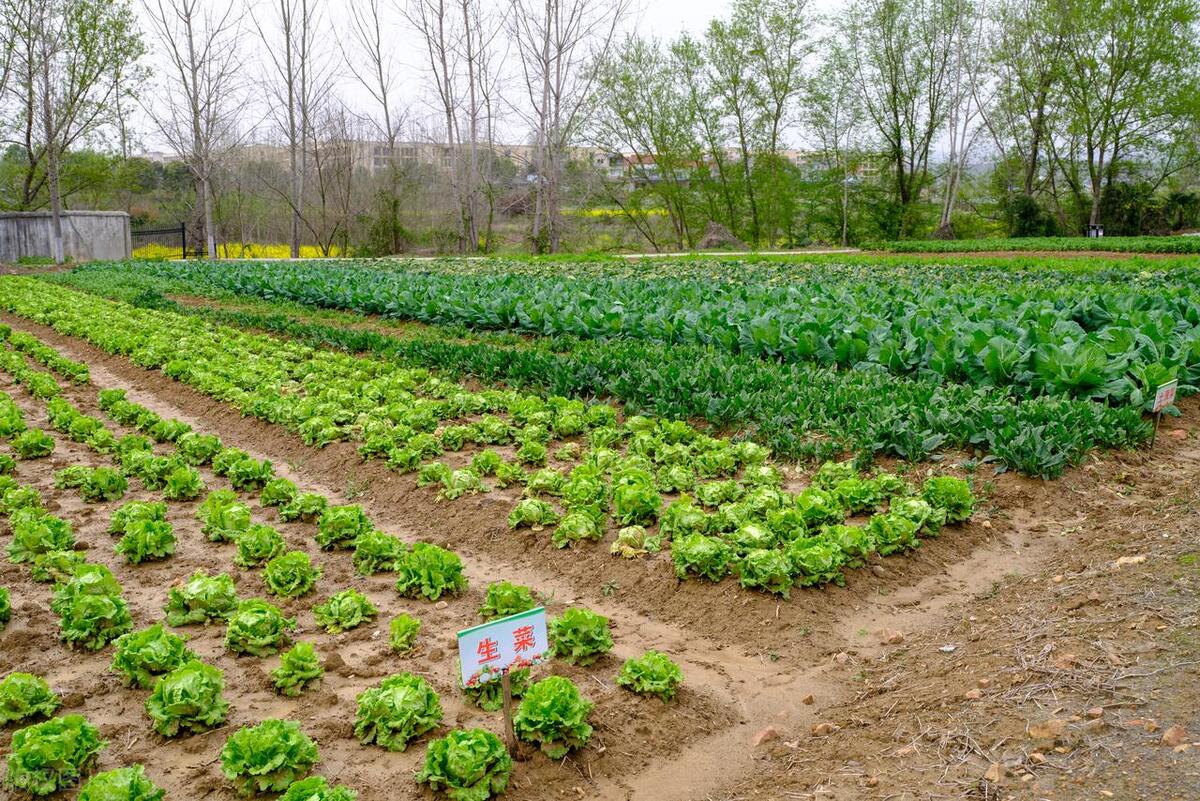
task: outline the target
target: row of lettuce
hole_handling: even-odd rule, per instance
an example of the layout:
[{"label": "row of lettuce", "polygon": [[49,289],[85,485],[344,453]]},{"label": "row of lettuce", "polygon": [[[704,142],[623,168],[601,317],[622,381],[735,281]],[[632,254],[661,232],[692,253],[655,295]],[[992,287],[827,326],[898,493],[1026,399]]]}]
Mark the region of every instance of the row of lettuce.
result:
[{"label": "row of lettuce", "polygon": [[186,291],[169,277],[102,266],[56,276],[57,280],[88,291],[229,326],[269,331],[310,346],[369,354],[411,367],[434,369],[441,375],[476,378],[543,395],[579,398],[609,397],[621,402],[627,412],[668,418],[703,420],[721,429],[737,431],[767,445],[781,457],[821,461],[849,452],[921,460],[946,449],[985,452],[1001,469],[1010,468],[1033,476],[1054,477],[1096,448],[1129,448],[1149,440],[1150,427],[1137,406],[1103,404],[1058,395],[1016,400],[1004,389],[943,382],[930,376],[899,377],[882,370],[840,370],[808,363],[746,358],[737,353],[709,345],[667,345],[641,340],[544,336],[525,341],[511,334],[490,334],[442,327],[385,334],[365,329],[353,315],[311,312],[294,304],[259,301],[249,310],[177,305],[163,297],[163,292]]},{"label": "row of lettuce", "polygon": [[185,265],[129,264],[84,268],[158,275],[190,290],[294,301],[305,305],[486,330],[597,339],[627,339],[673,345],[702,345],[747,356],[857,370],[881,370],[897,376],[930,376],[940,381],[1003,389],[1018,397],[1062,394],[1141,407],[1159,384],[1177,378],[1187,394],[1200,382],[1200,273],[1194,269],[1109,275],[937,269],[880,270],[867,277],[859,271],[826,265],[799,270],[788,280],[747,280],[739,283],[696,277],[630,278],[572,274],[568,266],[558,275],[446,271],[430,267],[378,270],[320,262],[283,264],[190,262]]},{"label": "row of lettuce", "polygon": [[[613,407],[558,398],[546,400],[509,391],[470,392],[425,372],[217,328],[187,319],[188,330],[166,328],[163,313],[116,306],[100,328],[85,313],[79,329],[74,304],[41,318],[67,333],[80,334],[145,366],[154,366],[261,417],[292,427],[313,445],[353,436],[363,457],[383,457],[393,469],[417,474],[418,484],[435,485],[446,500],[511,485],[523,492],[508,518],[511,528],[554,528],[550,538],[559,548],[605,538],[611,520],[619,530],[611,550],[631,557],[661,550],[668,543],[677,575],[717,580],[733,572],[744,586],[787,596],[792,586],[842,580],[842,572],[876,554],[887,555],[918,546],[920,536],[936,536],[943,524],[964,522],[975,504],[967,482],[949,477],[930,478],[919,492],[898,475],[861,476],[850,462],[830,463],[818,471],[812,485],[797,494],[783,490],[783,475],[760,444],[712,438],[684,422],[632,416],[619,423]],[[348,547],[371,530],[354,507],[322,511],[317,500],[293,498],[294,488],[275,484],[270,497],[290,517],[293,506],[310,506],[310,516],[321,514],[318,541],[323,547]],[[234,487],[260,486],[270,479],[269,469],[238,452],[217,453],[211,440],[207,454],[219,474],[229,473]],[[420,577],[448,557],[432,545],[399,553],[366,541],[408,573]],[[102,393],[101,402],[124,420],[151,430],[164,424],[115,393]],[[312,573],[303,555],[273,555],[267,535],[256,532],[259,552],[285,561],[288,575]],[[457,454],[458,468],[436,458],[478,445],[469,461]],[[157,475],[171,472],[170,462],[161,457],[146,463]],[[554,440],[564,442],[552,455],[574,467],[546,467]],[[845,525],[852,515],[875,513],[866,525]],[[214,516],[231,513],[207,501],[201,508]],[[181,428],[174,432],[188,449],[191,435]],[[255,382],[251,385],[243,370],[251,368]],[[507,460],[496,447],[515,451]]]},{"label": "row of lettuce", "polygon": [[[156,731],[166,738],[207,731],[226,723],[228,709],[222,671],[197,659],[182,637],[157,624],[135,632],[121,586],[108,567],[84,562],[75,545],[69,522],[48,513],[36,488],[21,486],[6,473],[0,504],[13,532],[9,559],[31,566],[34,580],[56,583],[51,609],[60,615],[61,636],[71,644],[97,651],[116,640],[112,666],[128,687],[153,688],[144,705]],[[294,722],[270,720],[235,731],[219,755],[223,772],[243,794],[285,792],[284,798],[354,799],[354,792],[343,786],[332,787],[321,777],[302,778],[317,763],[316,747]],[[284,650],[295,621],[262,599],[238,600],[231,576],[198,573],[169,592],[164,618],[171,626],[225,622],[229,651],[266,657]],[[16,731],[5,777],[6,786],[40,797],[77,784],[104,746],[96,729],[80,715],[68,715]],[[440,698],[424,679],[406,672],[391,677],[358,695],[354,734],[362,742],[398,751],[442,724]],[[587,743],[592,729],[587,720],[593,706],[569,679],[553,676],[534,683],[524,669],[512,675],[513,693],[522,699],[515,721],[517,734],[557,758]],[[457,798],[484,798],[505,788],[513,763],[495,734],[471,728],[431,741],[418,780]],[[121,446],[149,439],[139,433],[116,437],[100,420],[61,409],[65,402],[51,376],[9,362],[10,371],[25,387],[39,386],[48,406],[59,405],[58,426],[67,436],[117,460],[135,476],[146,460],[126,458],[148,450]],[[241,463],[218,443],[204,442],[181,421],[163,419],[112,390],[100,393],[105,412],[178,448],[174,459],[189,469],[214,462]],[[614,646],[605,617],[574,607],[550,623],[554,655],[571,663],[590,664]],[[42,678],[16,672],[0,682],[0,725],[54,715],[62,702]],[[652,651],[625,662],[615,680],[621,687],[671,700],[682,681],[682,671],[665,655]],[[231,490],[213,490],[197,512],[214,542],[237,535],[239,566],[262,565],[263,559],[243,561],[253,527],[228,511],[245,507]],[[299,642],[282,654],[272,678],[279,693],[294,696],[315,685],[324,672],[313,643]],[[346,589],[313,608],[315,620],[328,634],[340,633],[372,621],[379,612],[358,590]],[[162,798],[163,794],[137,765],[98,774],[84,785],[79,798]],[[138,564],[124,545],[150,525],[170,531],[164,502],[134,500],[115,509],[108,532],[123,535],[115,550]],[[486,620],[530,609],[537,605],[530,589],[501,581],[490,586],[480,613]],[[306,565],[271,576],[276,560],[266,561],[263,580],[276,595],[297,596],[311,592],[317,576],[302,551]],[[255,477],[238,482],[242,491],[260,491],[264,505],[287,505],[300,497],[286,480],[270,477],[270,462],[260,462]],[[466,589],[457,557],[428,545],[446,557],[449,570],[424,569],[431,578],[412,594],[435,598]],[[352,510],[355,521],[366,521],[359,508],[325,506],[317,539],[324,548],[346,544],[333,510]],[[403,653],[413,650],[421,624],[403,613],[392,619],[391,648]],[[465,691],[475,703],[493,712],[502,702],[495,685],[482,685]],[[15,436],[27,431],[18,405],[5,395],[0,404]],[[8,591],[0,589],[0,629],[12,619]],[[367,575],[380,566],[355,552],[355,565]],[[168,489],[150,473],[141,479],[148,490]],[[260,525],[275,549],[283,544],[274,530]],[[399,544],[371,528],[367,540]],[[146,558],[164,559],[174,550],[171,543]],[[125,492],[86,498],[89,502],[111,501]],[[3,466],[10,475],[15,462],[9,456]]]}]

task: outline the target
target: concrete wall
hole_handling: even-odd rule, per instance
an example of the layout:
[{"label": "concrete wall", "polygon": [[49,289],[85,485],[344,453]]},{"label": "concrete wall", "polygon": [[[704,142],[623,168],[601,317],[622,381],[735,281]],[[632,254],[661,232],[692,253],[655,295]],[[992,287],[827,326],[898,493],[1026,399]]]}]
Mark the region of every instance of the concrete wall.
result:
[{"label": "concrete wall", "polygon": [[[123,212],[91,211],[64,211],[62,217],[65,258],[76,263],[97,260],[120,260],[131,256],[130,223],[129,216]],[[52,215],[48,212],[0,213],[0,262],[15,262],[22,257],[52,257]]]}]

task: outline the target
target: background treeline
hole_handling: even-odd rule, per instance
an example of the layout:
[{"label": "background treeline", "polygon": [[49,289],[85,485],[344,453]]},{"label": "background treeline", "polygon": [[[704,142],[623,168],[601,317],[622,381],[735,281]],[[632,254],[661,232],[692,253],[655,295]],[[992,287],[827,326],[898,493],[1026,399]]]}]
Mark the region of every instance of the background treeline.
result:
[{"label": "background treeline", "polygon": [[0,209],[112,208],[130,211],[137,225],[187,224],[194,242],[214,254],[222,243],[286,243],[289,252],[378,254],[411,251],[682,249],[729,241],[776,247],[935,237],[1080,235],[1092,223],[1112,235],[1162,234],[1200,227],[1200,0],[849,0],[833,14],[819,14],[802,0],[739,0],[698,34],[664,40],[641,35],[626,0],[241,0],[150,0],[138,8],[120,0],[0,0]]}]

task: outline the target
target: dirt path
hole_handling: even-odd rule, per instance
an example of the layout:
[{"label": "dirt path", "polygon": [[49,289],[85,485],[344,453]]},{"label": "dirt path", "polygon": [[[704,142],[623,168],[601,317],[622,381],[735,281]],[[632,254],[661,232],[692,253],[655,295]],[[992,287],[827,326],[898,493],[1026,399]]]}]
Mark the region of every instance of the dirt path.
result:
[{"label": "dirt path", "polygon": [[[565,671],[597,700],[598,735],[585,751],[557,765],[539,757],[519,765],[508,797],[520,800],[577,797],[608,799],[801,798],[827,788],[845,798],[993,797],[974,794],[989,760],[961,796],[943,784],[932,752],[954,755],[968,741],[999,762],[1015,731],[985,752],[978,736],[930,745],[922,725],[956,708],[985,716],[1005,707],[959,698],[977,678],[1007,679],[1000,659],[1042,652],[1043,641],[1022,642],[1034,620],[1051,620],[1066,588],[1083,590],[1085,565],[1103,566],[1124,552],[1111,549],[1138,510],[1161,508],[1173,525],[1197,521],[1195,485],[1149,496],[1154,480],[1200,471],[1194,442],[1165,433],[1157,463],[1138,455],[1105,459],[1052,484],[998,475],[991,503],[970,526],[928,544],[912,556],[884,560],[851,576],[846,588],[796,592],[788,603],[725,584],[675,583],[664,560],[615,560],[601,547],[560,552],[541,538],[510,534],[502,521],[511,500],[500,494],[445,505],[377,463],[362,464],[349,444],[312,449],[279,428],[249,418],[168,378],[26,321],[6,317],[3,321],[32,332],[71,357],[90,363],[97,385],[129,387],[131,399],[196,425],[279,465],[297,483],[345,502],[361,503],[386,531],[452,546],[464,556],[473,590],[441,610],[418,608],[433,638],[416,666],[433,677],[445,697],[453,698],[453,632],[472,622],[488,579],[504,578],[529,584],[549,596],[552,613],[571,603],[584,604],[613,618],[616,652],[591,668]],[[406,668],[372,650],[373,634],[318,640],[318,646],[341,651],[349,668],[330,682],[315,706],[296,713],[318,734],[324,757],[322,772],[358,787],[362,801],[422,796],[406,778],[422,749],[398,756],[364,748],[348,737],[354,694],[380,676]],[[104,676],[103,691],[87,697],[83,707],[106,718],[126,747],[111,756],[169,763],[177,788],[203,788],[178,797],[230,798],[210,759],[223,737],[162,747],[140,714],[140,697]],[[683,662],[688,690],[674,706],[638,699],[612,685],[622,659],[654,646]],[[53,620],[28,643],[45,654],[39,661],[64,681],[86,686],[109,658],[68,653],[52,639]],[[152,592],[201,563],[230,569],[199,548],[174,560]],[[290,712],[269,692],[257,688],[238,720]],[[328,592],[358,582],[344,554],[327,557]],[[495,726],[495,719],[452,701],[446,723]],[[263,667],[237,660],[229,685],[261,687]],[[364,585],[386,614],[399,610],[389,582],[382,579]],[[94,388],[70,393],[84,412],[94,412]],[[921,744],[909,764],[890,753],[914,738]],[[1124,580],[1161,563],[1147,561],[1115,575]],[[204,635],[205,648],[220,659],[219,637]],[[17,585],[19,572],[5,564],[0,581]],[[982,758],[972,749],[961,763],[976,771]],[[811,735],[823,723],[841,727],[830,737]],[[1108,636],[1122,649],[1123,618]],[[154,619],[154,603],[138,602],[145,621]],[[1073,650],[1081,662],[1089,652],[1086,637]],[[1046,581],[1057,573],[1068,574],[1060,584]],[[127,587],[141,579],[120,574]]]}]

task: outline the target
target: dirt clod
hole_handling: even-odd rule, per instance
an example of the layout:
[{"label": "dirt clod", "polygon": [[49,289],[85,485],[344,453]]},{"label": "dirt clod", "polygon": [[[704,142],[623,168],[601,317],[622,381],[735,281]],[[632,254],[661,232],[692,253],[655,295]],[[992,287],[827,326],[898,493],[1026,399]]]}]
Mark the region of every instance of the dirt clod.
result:
[{"label": "dirt clod", "polygon": [[773,725],[763,729],[756,734],[753,739],[753,745],[756,747],[763,745],[765,743],[778,739],[780,735],[777,729]]},{"label": "dirt clod", "polygon": [[1177,725],[1173,725],[1164,731],[1161,738],[1161,744],[1165,746],[1174,747],[1184,744],[1189,739],[1187,730],[1183,726]]}]

